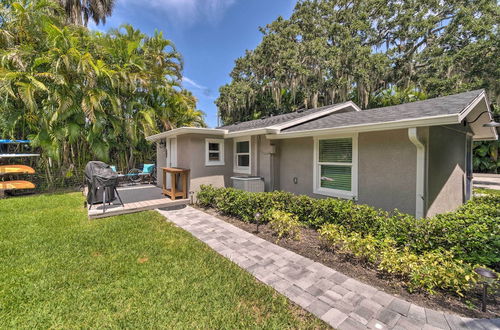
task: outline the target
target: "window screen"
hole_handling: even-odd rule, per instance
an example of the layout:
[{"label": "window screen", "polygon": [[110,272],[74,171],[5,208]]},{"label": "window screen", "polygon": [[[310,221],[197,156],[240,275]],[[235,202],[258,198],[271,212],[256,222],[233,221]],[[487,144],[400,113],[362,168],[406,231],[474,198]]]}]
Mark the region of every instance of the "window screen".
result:
[{"label": "window screen", "polygon": [[343,190],[346,191],[351,191],[351,187],[352,175],[350,166],[323,165],[321,165],[321,180],[320,185],[322,188]]},{"label": "window screen", "polygon": [[351,137],[346,139],[320,140],[319,145],[319,162],[338,163],[352,163],[352,141]]},{"label": "window screen", "polygon": [[246,173],[246,172],[250,170],[250,141],[246,140],[242,141],[237,141],[235,144],[235,171],[242,171]]},{"label": "window screen", "polygon": [[353,153],[352,142],[352,138],[343,138],[339,139],[334,139],[320,140],[318,146],[319,186],[320,188],[347,191],[352,191],[352,158]]},{"label": "window screen", "polygon": [[220,147],[219,149],[220,144],[218,143],[209,143],[209,150],[212,151],[219,151]]},{"label": "window screen", "polygon": [[220,139],[206,139],[206,160],[205,164],[208,166],[215,165],[223,165],[224,163],[224,140]]},{"label": "window screen", "polygon": [[239,153],[249,153],[249,141],[243,141],[241,142],[237,142],[236,145],[236,152]]}]

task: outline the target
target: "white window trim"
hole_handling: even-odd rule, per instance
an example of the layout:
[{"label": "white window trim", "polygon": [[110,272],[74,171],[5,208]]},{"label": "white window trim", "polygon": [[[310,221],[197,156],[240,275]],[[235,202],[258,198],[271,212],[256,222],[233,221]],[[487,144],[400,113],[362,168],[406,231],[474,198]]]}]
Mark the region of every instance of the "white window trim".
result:
[{"label": "white window trim", "polygon": [[[205,166],[220,166],[225,165],[224,158],[224,139],[211,139],[207,138],[206,140],[205,138]],[[211,143],[215,143],[219,144],[219,151],[220,160],[218,161],[210,161],[209,158],[209,152],[210,154],[209,148],[209,144]]]},{"label": "white window trim", "polygon": [[[358,135],[356,132],[355,134],[341,135],[314,137],[314,146],[313,169],[313,192],[316,194],[339,198],[357,200],[358,192]],[[334,189],[324,188],[320,186],[320,174],[319,155],[319,140],[340,139],[342,138],[352,138],[352,165],[351,192],[347,191]],[[338,165],[346,165],[340,163]]]},{"label": "white window trim", "polygon": [[[233,171],[234,173],[245,174],[251,174],[252,156],[252,149],[251,138],[249,137],[243,137],[239,138],[234,138],[233,149],[234,158],[233,165]],[[250,166],[246,167],[237,166],[237,157],[238,155],[236,151],[237,151],[237,142],[246,142],[244,141],[248,141],[249,145],[249,153],[248,151],[249,159],[249,165]]]}]

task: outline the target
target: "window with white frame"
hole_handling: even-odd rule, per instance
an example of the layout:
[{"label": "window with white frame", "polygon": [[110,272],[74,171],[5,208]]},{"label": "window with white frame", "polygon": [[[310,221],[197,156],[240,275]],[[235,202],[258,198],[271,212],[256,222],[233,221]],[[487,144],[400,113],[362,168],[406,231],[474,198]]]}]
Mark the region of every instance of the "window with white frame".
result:
[{"label": "window with white frame", "polygon": [[249,137],[244,139],[235,139],[234,144],[234,172],[239,173],[250,174],[251,172],[250,168],[251,160],[251,145]]},{"label": "window with white frame", "polygon": [[206,152],[205,159],[205,165],[208,166],[224,165],[224,139],[205,139],[205,148]]},{"label": "window with white frame", "polygon": [[314,192],[320,194],[336,197],[345,198],[355,198],[357,194],[357,136],[351,136],[339,138],[319,138],[315,139],[315,144],[314,185]]}]

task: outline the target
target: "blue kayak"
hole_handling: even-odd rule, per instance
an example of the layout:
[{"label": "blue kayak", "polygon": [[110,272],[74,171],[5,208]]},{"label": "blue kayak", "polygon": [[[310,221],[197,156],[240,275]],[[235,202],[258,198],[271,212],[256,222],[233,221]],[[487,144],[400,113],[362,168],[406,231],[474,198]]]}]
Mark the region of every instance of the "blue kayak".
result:
[{"label": "blue kayak", "polygon": [[31,141],[29,140],[16,140],[4,139],[0,139],[0,144],[16,144],[27,143],[31,143]]}]

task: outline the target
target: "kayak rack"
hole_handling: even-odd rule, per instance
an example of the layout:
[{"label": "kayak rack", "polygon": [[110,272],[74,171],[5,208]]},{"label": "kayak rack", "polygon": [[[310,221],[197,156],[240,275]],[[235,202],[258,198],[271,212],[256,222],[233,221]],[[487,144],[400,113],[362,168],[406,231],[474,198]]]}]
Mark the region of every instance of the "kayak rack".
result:
[{"label": "kayak rack", "polygon": [[[24,180],[0,180],[0,198],[4,197],[6,191],[21,191],[35,189],[36,187],[34,183]],[[6,165],[0,165],[0,178],[6,178],[7,176],[18,175],[30,175],[35,174],[35,170],[30,166],[19,164],[8,164]],[[31,157],[39,157],[41,154],[33,153],[0,153],[0,159],[20,158]],[[0,139],[0,150],[5,151],[9,148],[8,145],[17,144],[29,144],[30,140],[10,140]]]}]

